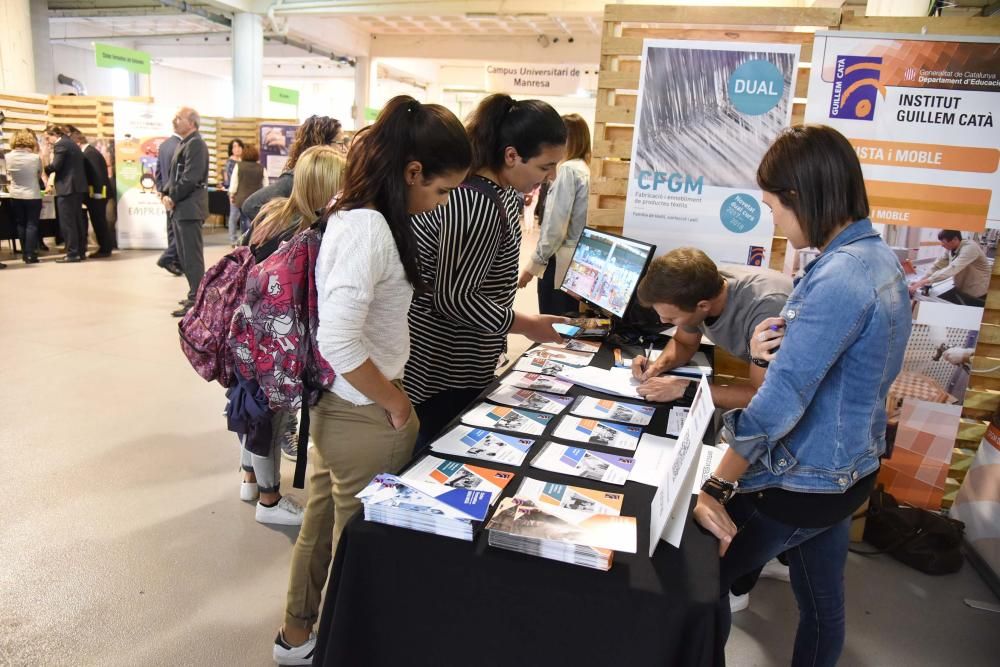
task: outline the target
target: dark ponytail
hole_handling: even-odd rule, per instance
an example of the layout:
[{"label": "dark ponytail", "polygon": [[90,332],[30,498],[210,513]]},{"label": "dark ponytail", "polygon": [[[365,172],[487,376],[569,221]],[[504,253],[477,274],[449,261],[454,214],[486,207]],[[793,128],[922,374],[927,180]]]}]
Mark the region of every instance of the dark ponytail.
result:
[{"label": "dark ponytail", "polygon": [[431,104],[425,105],[408,96],[397,96],[388,102],[373,125],[362,129],[355,136],[348,155],[342,194],[333,207],[331,213],[356,209],[372,205],[386,218],[397,247],[408,280],[417,291],[425,288],[420,278],[416,240],[410,225],[407,203],[407,185],[404,179],[404,169],[408,163],[416,161],[422,164],[422,177],[425,181],[443,174],[467,171],[472,159],[471,147],[464,128],[458,119],[445,107]]},{"label": "dark ponytail", "polygon": [[539,155],[546,146],[563,146],[567,139],[567,129],[560,115],[547,103],[537,100],[516,101],[506,94],[494,94],[484,99],[473,113],[467,127],[474,154],[472,173],[485,169],[498,171],[503,167],[505,150],[509,146],[514,147],[521,159],[526,161]]}]

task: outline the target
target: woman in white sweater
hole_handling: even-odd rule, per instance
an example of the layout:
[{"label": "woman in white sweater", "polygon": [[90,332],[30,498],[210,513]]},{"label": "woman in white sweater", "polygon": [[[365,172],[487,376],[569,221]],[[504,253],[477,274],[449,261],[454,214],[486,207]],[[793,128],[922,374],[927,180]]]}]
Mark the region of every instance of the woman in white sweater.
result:
[{"label": "woman in white sweater", "polygon": [[360,131],[351,146],[342,192],[328,218],[316,267],[320,323],[317,337],[320,352],[336,372],[336,381],[311,411],[311,436],[316,449],[310,458],[314,466],[304,520],[293,553],[284,624],[274,644],[274,659],[281,665],[311,665],[316,638],[312,633],[332,556],[346,521],[361,507],[355,496],[379,472],[397,472],[411,457],[419,422],[402,385],[403,370],[409,357],[410,343],[407,315],[414,290],[426,289],[421,280],[410,216],[447,204],[449,195],[464,179],[472,159],[470,144],[461,122],[443,106],[422,104],[407,95],[391,99],[373,125]]},{"label": "woman in white sweater", "polygon": [[584,119],[576,114],[562,116],[567,128],[567,159],[559,165],[556,177],[549,191],[537,245],[528,265],[521,271],[518,287],[525,288],[535,277],[539,278],[538,289],[539,314],[564,315],[580,310],[577,301],[559,289],[587,221],[590,176],[591,140],[589,127]]}]

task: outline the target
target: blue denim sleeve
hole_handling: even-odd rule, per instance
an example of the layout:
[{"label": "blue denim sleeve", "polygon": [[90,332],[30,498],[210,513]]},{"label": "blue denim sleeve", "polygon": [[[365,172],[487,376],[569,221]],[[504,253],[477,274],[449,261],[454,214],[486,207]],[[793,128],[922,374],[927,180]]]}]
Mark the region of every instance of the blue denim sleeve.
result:
[{"label": "blue denim sleeve", "polygon": [[868,273],[862,263],[851,255],[840,254],[812,268],[790,297],[782,314],[786,320],[787,330],[777,355],[769,367],[764,381],[747,408],[730,411],[724,416],[723,429],[731,447],[752,464],[794,428],[805,412],[823,378],[841,355],[857,338],[869,318],[876,301],[875,287],[867,280]]}]

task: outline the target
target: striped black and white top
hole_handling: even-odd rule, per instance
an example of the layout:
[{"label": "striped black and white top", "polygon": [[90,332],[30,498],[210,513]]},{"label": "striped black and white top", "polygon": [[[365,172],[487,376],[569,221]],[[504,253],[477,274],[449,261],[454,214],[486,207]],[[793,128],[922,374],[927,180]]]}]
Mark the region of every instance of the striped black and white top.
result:
[{"label": "striped black and white top", "polygon": [[412,402],[417,405],[446,389],[483,388],[494,380],[496,364],[505,347],[507,334],[514,321],[513,305],[516,291],[521,235],[520,229],[521,201],[513,188],[505,190],[491,181],[486,181],[495,189],[507,212],[506,228],[497,206],[482,193],[461,186],[451,193],[448,205],[411,219],[418,243],[422,278],[431,290],[414,298],[409,313],[411,355],[405,371],[404,386]]}]

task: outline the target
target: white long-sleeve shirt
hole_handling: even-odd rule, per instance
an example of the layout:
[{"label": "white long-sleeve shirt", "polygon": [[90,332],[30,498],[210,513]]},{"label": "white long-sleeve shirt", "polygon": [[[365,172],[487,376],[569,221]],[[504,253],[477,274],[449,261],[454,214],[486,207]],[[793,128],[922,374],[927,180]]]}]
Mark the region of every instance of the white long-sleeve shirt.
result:
[{"label": "white long-sleeve shirt", "polygon": [[582,232],[586,225],[589,195],[590,168],[584,160],[574,159],[561,164],[548,194],[536,249],[532,256],[529,269],[536,277],[543,274],[549,261],[554,257],[557,263],[555,279],[557,288],[566,271]]},{"label": "white long-sleeve shirt", "polygon": [[317,339],[320,352],[337,374],[331,392],[356,405],[372,404],[371,400],[352,386],[343,374],[356,369],[370,359],[388,380],[401,379],[410,353],[410,340],[407,316],[413,294],[387,221],[379,212],[367,208],[336,213],[328,219],[316,265],[319,319]]}]

